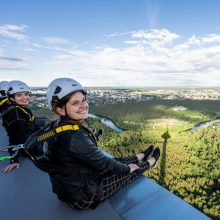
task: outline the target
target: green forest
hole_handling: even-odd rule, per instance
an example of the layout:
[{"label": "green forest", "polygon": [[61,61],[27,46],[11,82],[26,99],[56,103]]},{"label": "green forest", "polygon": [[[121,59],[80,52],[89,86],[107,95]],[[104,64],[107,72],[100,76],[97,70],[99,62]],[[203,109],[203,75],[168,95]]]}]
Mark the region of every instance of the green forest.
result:
[{"label": "green forest", "polygon": [[[114,104],[90,106],[90,112],[111,118],[120,127],[126,129],[123,133],[117,133],[110,129],[105,127],[105,134],[99,145],[107,151],[116,156],[123,156],[141,152],[144,149],[151,144],[160,147],[162,154],[159,164],[156,169],[151,169],[144,174],[200,210],[213,219],[220,219],[220,122],[208,128],[203,128],[193,132],[187,130],[195,125],[205,121],[213,120],[220,117],[220,105],[219,101],[178,100],[148,100],[150,101],[120,103]],[[104,128],[98,121],[90,120],[92,125]],[[181,106],[185,108],[177,110]]]},{"label": "green forest", "polygon": [[[151,144],[160,147],[162,153],[160,161],[157,167],[146,172],[145,175],[152,179],[204,213],[213,219],[220,219],[220,124],[219,122],[209,127],[191,131],[189,129],[202,122],[220,118],[220,105],[219,101],[181,100],[157,100],[159,99],[139,102],[131,101],[132,102],[110,104],[90,105],[90,112],[99,115],[109,118],[117,124],[117,126],[123,128],[124,132],[118,133],[100,123],[100,120],[89,119],[89,123],[91,127],[100,128],[104,128],[104,135],[98,145],[110,153],[115,156],[126,156],[139,153],[145,149]],[[36,113],[41,115],[50,114],[45,110],[41,110],[37,109]],[[51,114],[47,116],[51,117]]]}]

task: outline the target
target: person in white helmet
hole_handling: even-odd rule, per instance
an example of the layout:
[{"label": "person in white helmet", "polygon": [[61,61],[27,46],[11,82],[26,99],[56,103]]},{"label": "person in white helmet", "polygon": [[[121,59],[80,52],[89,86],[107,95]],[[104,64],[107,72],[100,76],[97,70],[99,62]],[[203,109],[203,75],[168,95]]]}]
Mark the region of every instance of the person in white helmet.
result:
[{"label": "person in white helmet", "polygon": [[[2,118],[3,122],[2,124],[5,128],[7,132],[9,139],[9,145],[14,145],[23,144],[30,135],[34,132],[38,130],[38,128],[35,123],[33,115],[31,111],[27,106],[30,100],[30,94],[31,90],[24,82],[16,80],[8,82],[8,86],[6,94],[10,103],[7,106],[2,114]],[[19,160],[20,154],[23,154],[21,149],[17,155],[17,156],[10,160],[10,164],[3,168],[1,172],[8,173],[15,168],[19,168]],[[9,152],[12,156],[13,153],[10,148]]]},{"label": "person in white helmet", "polygon": [[8,81],[1,81],[0,84],[0,116],[4,110],[4,107],[5,109],[8,103],[8,99],[6,93],[6,92],[8,85]]},{"label": "person in white helmet", "polygon": [[1,97],[6,97],[6,91],[8,87],[8,81],[1,81],[0,84],[0,93]]},{"label": "person in white helmet", "polygon": [[89,107],[86,96],[86,90],[75,80],[68,78],[59,78],[52,81],[49,86],[47,95],[49,107],[61,117],[55,124],[64,130],[73,128],[67,132],[65,132],[52,140],[48,141],[48,159],[54,167],[58,167],[52,172],[48,171],[54,192],[60,200],[65,202],[72,208],[81,210],[84,209],[95,208],[100,203],[129,183],[136,179],[138,176],[142,175],[145,170],[156,165],[160,155],[160,150],[151,146],[141,153],[137,155],[125,158],[108,158],[97,146],[96,138],[88,127],[86,121],[88,114]]}]

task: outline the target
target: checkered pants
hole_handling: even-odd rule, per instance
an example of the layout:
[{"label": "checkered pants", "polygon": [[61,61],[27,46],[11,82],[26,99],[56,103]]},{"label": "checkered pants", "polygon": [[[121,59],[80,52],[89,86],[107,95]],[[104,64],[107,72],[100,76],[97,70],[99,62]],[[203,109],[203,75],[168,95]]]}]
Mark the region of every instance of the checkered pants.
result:
[{"label": "checkered pants", "polygon": [[92,208],[96,208],[97,205],[108,198],[115,193],[121,189],[125,186],[133,181],[138,177],[142,175],[149,167],[149,163],[145,162],[139,163],[138,159],[136,156],[134,156],[123,158],[114,158],[114,159],[123,163],[128,164],[135,163],[141,168],[132,173],[124,174],[115,174],[109,175],[105,174],[101,180],[103,189],[102,190],[102,195],[98,198],[94,195],[92,195],[90,199],[86,201],[84,200],[78,202],[68,203],[69,206],[73,209],[77,209],[82,210]]}]

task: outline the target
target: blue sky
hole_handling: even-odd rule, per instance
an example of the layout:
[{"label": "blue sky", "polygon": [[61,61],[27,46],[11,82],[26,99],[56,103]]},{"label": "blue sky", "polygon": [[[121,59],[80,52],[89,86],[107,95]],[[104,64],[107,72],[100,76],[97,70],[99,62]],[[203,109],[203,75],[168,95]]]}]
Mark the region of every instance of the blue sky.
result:
[{"label": "blue sky", "polygon": [[46,86],[56,77],[70,77],[75,79],[85,86],[138,86],[142,87],[161,86],[220,86],[220,0],[186,0],[182,1],[172,0],[18,0],[0,1],[0,80],[22,80],[30,86]]}]

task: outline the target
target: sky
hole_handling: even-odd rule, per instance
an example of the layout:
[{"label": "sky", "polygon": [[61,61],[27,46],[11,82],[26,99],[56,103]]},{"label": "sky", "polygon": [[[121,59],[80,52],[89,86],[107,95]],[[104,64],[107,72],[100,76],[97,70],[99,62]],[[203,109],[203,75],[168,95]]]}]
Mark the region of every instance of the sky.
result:
[{"label": "sky", "polygon": [[134,87],[170,87],[179,86],[220,87],[220,0],[186,0],[182,1],[174,0],[18,0],[0,0],[0,81],[22,80],[30,86],[48,86],[53,79],[61,77],[72,78],[80,82],[83,86]]}]

